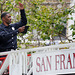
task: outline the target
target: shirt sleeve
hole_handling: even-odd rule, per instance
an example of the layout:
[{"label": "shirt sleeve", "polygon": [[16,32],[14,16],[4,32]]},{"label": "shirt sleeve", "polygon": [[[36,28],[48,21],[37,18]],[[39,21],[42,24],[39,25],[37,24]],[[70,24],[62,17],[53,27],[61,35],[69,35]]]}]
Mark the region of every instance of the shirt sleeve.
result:
[{"label": "shirt sleeve", "polygon": [[27,20],[24,8],[23,10],[20,10],[21,18],[22,19],[18,22],[13,24],[10,24],[16,28],[14,29],[18,29],[18,28],[23,26],[27,24]]},{"label": "shirt sleeve", "polygon": [[0,40],[3,41],[1,40],[6,41],[7,41],[13,37],[11,36],[14,36],[18,34],[20,32],[17,30],[15,30],[9,33],[4,32],[6,31],[1,31],[0,29]]}]

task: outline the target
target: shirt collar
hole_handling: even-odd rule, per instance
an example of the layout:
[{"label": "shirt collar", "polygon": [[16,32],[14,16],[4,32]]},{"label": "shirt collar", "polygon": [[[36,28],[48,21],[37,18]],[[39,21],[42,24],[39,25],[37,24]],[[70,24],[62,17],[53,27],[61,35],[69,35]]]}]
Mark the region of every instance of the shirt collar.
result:
[{"label": "shirt collar", "polygon": [[2,25],[1,23],[2,27],[6,28],[11,27],[11,25],[7,26],[2,23]]}]

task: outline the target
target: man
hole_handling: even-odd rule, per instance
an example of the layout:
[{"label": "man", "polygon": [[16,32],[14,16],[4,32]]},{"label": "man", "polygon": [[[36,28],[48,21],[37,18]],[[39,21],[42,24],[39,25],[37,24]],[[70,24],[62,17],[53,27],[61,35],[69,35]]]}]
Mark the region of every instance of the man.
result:
[{"label": "man", "polygon": [[18,22],[13,24],[9,24],[11,23],[11,17],[9,13],[5,13],[7,12],[1,14],[2,24],[0,26],[0,52],[9,51],[11,51],[11,49],[16,50],[17,48],[17,34],[23,32],[25,28],[25,26],[27,23],[27,21],[24,8],[23,3],[22,5],[19,1],[19,6],[18,7],[20,10],[21,16],[21,20]]}]

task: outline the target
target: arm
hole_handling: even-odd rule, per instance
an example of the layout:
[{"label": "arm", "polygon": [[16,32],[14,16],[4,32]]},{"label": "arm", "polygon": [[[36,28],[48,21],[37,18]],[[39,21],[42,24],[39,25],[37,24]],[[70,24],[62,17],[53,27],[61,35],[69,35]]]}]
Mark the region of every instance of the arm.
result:
[{"label": "arm", "polygon": [[13,31],[9,33],[6,32],[1,29],[0,30],[0,41],[4,41],[5,42],[12,38],[12,34],[14,36],[18,34],[18,29]]},{"label": "arm", "polygon": [[5,42],[12,38],[12,35],[15,36],[20,32],[23,32],[25,28],[25,26],[23,26],[19,28],[18,29],[13,31],[9,33],[5,32],[4,29],[0,28],[0,41],[4,41]]},{"label": "arm", "polygon": [[23,3],[22,5],[19,1],[19,7],[18,7],[20,10],[21,18],[20,22],[18,22],[14,24],[11,25],[14,26],[16,30],[17,28],[18,30],[18,28],[23,26],[27,24],[27,20],[24,8]]}]

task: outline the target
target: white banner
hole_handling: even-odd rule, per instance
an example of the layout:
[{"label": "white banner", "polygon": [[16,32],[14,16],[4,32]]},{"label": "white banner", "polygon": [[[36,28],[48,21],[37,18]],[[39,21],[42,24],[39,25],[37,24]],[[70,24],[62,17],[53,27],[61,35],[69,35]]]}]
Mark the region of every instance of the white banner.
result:
[{"label": "white banner", "polygon": [[32,54],[33,62],[33,75],[51,75],[64,74],[75,73],[75,50],[61,50],[57,51],[53,51],[42,53],[40,53],[36,54],[38,53]]}]

